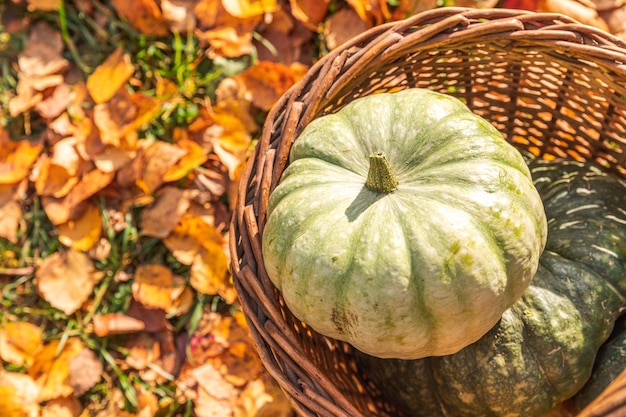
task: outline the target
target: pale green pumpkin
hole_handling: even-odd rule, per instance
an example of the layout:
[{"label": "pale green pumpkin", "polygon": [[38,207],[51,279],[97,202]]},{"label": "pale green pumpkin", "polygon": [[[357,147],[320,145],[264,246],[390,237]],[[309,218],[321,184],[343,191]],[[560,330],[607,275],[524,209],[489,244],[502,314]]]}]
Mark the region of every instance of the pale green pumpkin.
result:
[{"label": "pale green pumpkin", "polygon": [[423,89],[411,89],[396,93],[375,95],[357,99],[335,114],[320,117],[309,124],[292,145],[290,163],[270,197],[267,222],[262,237],[264,261],[270,279],[281,292],[291,312],[321,334],[351,343],[359,350],[378,357],[413,358],[451,354],[477,340],[490,329],[527,288],[535,272],[546,240],[546,220],[540,197],[534,187],[527,166],[518,151],[508,144],[497,130],[455,98]]}]

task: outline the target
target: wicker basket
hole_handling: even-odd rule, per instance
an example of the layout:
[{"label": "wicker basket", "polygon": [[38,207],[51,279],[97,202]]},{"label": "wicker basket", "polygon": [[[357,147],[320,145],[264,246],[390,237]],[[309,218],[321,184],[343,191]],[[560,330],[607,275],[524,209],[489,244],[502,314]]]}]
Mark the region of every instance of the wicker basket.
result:
[{"label": "wicker basket", "polygon": [[234,282],[260,355],[267,369],[278,381],[300,414],[341,417],[399,415],[356,368],[349,345],[323,337],[292,316],[265,272],[260,244],[265,222],[268,198],[285,168],[293,141],[312,119],[336,111],[356,97],[413,87],[422,87],[453,95],[465,102],[474,112],[491,121],[521,152],[546,158],[568,156],[583,160],[592,160],[626,178],[626,49],[619,39],[562,15],[501,9],[439,8],[422,13],[405,20],[375,27],[328,54],[311,68],[302,80],[287,92],[272,109],[266,121],[260,141],[241,179],[236,210],[231,227],[230,244]]}]

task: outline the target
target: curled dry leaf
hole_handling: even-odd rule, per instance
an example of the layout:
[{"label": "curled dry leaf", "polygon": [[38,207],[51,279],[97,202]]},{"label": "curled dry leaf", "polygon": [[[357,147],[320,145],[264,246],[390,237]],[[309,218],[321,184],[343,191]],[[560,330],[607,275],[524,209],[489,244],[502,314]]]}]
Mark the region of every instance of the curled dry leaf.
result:
[{"label": "curled dry leaf", "polygon": [[328,13],[328,9],[330,0],[290,0],[291,12],[294,17],[315,30],[319,24],[323,22]]},{"label": "curled dry leaf", "polygon": [[40,389],[31,376],[2,370],[0,373],[0,414],[4,417],[37,417],[39,410],[39,397]]},{"label": "curled dry leaf", "polygon": [[70,220],[66,223],[59,225],[57,229],[59,236],[59,241],[64,245],[78,251],[84,252],[88,251],[96,245],[100,239],[102,232],[102,221],[99,208],[92,203],[88,202],[84,211],[76,220]]},{"label": "curled dry leaf", "polygon": [[152,36],[166,36],[169,32],[168,24],[155,0],[137,0],[133,1],[119,0],[113,0],[113,4],[118,13],[131,23],[135,28],[145,35]]},{"label": "curled dry leaf", "polygon": [[[88,78],[86,86],[89,93],[96,104],[103,103],[111,99],[120,88],[127,82],[134,72],[134,65],[131,63],[129,54],[124,54],[122,48],[118,47],[101,65],[100,64]],[[130,5],[131,8],[135,6],[137,2],[131,2],[119,1],[115,3],[122,3]]]},{"label": "curled dry leaf", "polygon": [[40,390],[38,400],[41,402],[72,395],[74,391],[71,384],[70,373],[70,367],[71,361],[85,348],[79,338],[70,337],[63,345],[57,340],[52,341],[47,344],[35,355],[34,362],[28,370],[28,375],[34,379]]},{"label": "curled dry leaf", "polygon": [[158,191],[153,204],[142,211],[140,223],[141,232],[149,236],[160,238],[164,238],[169,235],[189,207],[190,202],[186,195],[185,191],[173,186],[165,186]]},{"label": "curled dry leaf", "polygon": [[103,337],[111,335],[124,334],[139,332],[145,330],[145,326],[144,322],[140,320],[121,313],[110,313],[102,315],[95,314],[92,320],[94,333],[99,337]]},{"label": "curled dry leaf", "polygon": [[17,322],[13,323],[9,323],[0,328],[0,359],[8,363],[20,366],[28,366],[32,364],[34,357],[43,347],[43,343],[42,330],[37,326],[28,322]]},{"label": "curled dry leaf", "polygon": [[208,156],[200,145],[192,140],[187,139],[183,139],[176,141],[177,145],[187,153],[172,166],[168,170],[163,177],[164,182],[171,182],[179,180],[186,176],[189,172],[198,167],[208,160]]},{"label": "curled dry leaf", "polygon": [[42,298],[46,300],[54,307],[69,315],[77,311],[92,293],[94,286],[102,278],[103,273],[96,270],[91,261],[86,254],[72,249],[55,253],[43,259],[36,273],[35,280],[36,287]]}]

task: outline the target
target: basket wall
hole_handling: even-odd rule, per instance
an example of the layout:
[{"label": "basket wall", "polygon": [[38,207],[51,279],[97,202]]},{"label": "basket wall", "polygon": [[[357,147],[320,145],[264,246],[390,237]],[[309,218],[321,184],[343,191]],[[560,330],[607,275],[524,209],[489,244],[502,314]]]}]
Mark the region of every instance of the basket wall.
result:
[{"label": "basket wall", "polygon": [[261,247],[268,197],[286,167],[291,144],[306,125],[315,118],[338,110],[357,97],[413,87],[426,88],[455,96],[464,102],[476,113],[490,121],[524,154],[547,158],[569,156],[581,160],[592,160],[626,179],[626,48],[617,38],[561,15],[499,9],[481,10],[442,8],[422,13],[405,20],[375,27],[327,55],[311,68],[304,78],[283,96],[269,114],[259,143],[243,174],[231,230],[230,244],[234,282],[258,349],[264,363],[302,415],[341,416],[398,415],[358,371],[351,356],[352,348],[346,344],[322,337],[292,316],[264,270]]}]

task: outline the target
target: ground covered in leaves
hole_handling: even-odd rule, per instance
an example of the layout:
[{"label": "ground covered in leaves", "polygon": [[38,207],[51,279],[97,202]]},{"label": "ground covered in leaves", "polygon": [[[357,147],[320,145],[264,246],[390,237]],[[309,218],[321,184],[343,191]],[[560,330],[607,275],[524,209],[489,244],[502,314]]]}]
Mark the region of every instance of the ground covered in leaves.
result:
[{"label": "ground covered in leaves", "polygon": [[[0,413],[3,417],[154,416],[293,416],[293,411],[275,381],[264,371],[237,303],[228,268],[227,232],[238,178],[260,132],[267,110],[323,54],[373,25],[402,18],[425,9],[449,5],[430,0],[260,0],[109,0],[6,0],[0,3],[0,325]],[[619,20],[610,16],[605,2],[586,0],[576,7],[619,35]],[[454,5],[492,7],[497,3],[463,1]],[[622,1],[611,2],[612,13],[624,13]],[[540,3],[524,1],[510,5],[537,9]],[[563,7],[563,0],[550,0],[553,7]]]}]

